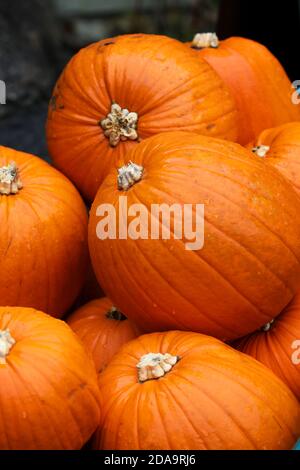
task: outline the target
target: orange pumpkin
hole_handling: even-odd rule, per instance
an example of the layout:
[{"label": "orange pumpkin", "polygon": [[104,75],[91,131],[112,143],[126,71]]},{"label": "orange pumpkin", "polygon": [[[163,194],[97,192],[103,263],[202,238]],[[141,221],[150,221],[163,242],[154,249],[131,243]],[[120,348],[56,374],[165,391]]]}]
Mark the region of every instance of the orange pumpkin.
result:
[{"label": "orange pumpkin", "polygon": [[[99,190],[91,210],[89,229],[89,242],[92,261],[97,278],[106,293],[125,315],[147,332],[176,329],[195,331],[212,335],[224,340],[237,338],[255,330],[279,314],[290,301],[299,287],[300,263],[300,201],[295,191],[280,173],[240,145],[189,133],[163,133],[148,139],[130,151],[120,165],[119,176],[113,168]],[[160,215],[152,216],[154,204],[178,205],[181,223],[187,209],[183,204],[191,204],[195,213],[197,204],[204,204],[204,246],[187,247],[189,236],[188,224],[177,239],[169,233],[169,239],[163,239],[160,225],[157,239],[151,239],[153,218],[157,221]],[[109,204],[116,212],[116,237],[103,236],[100,229],[107,217],[100,218],[102,204]],[[121,240],[119,218],[124,219],[124,197],[126,201],[128,218],[127,231],[138,221],[135,233]],[[128,215],[129,209],[138,202],[146,210],[146,224]],[[197,223],[196,232],[201,235],[201,225]],[[174,210],[169,219],[175,219]],[[171,233],[174,224],[169,225]]]},{"label": "orange pumpkin", "polygon": [[300,192],[300,122],[287,123],[287,124],[263,131],[251,146],[252,150],[260,157],[265,158],[267,162],[277,168],[292,184],[297,192]]},{"label": "orange pumpkin", "polygon": [[224,81],[235,98],[237,108],[239,112],[240,129],[238,139],[239,143],[246,144],[255,139],[262,130],[292,121],[300,120],[300,106],[295,106],[292,102],[293,89],[291,83],[279,61],[275,58],[267,48],[256,42],[245,38],[235,37],[220,41],[214,33],[196,34],[192,43],[188,43],[190,47],[196,49],[200,58],[206,60],[214,69]]},{"label": "orange pumpkin", "polygon": [[1,268],[0,296],[2,305],[34,307],[56,316],[61,316],[73,303],[83,286],[88,257],[87,242],[87,212],[82,200],[73,185],[61,174],[39,158],[4,147],[0,147],[0,246]]},{"label": "orange pumpkin", "polygon": [[77,334],[84,344],[87,350],[92,356],[96,366],[97,371],[101,372],[107,365],[116,352],[118,352],[122,345],[141,334],[137,327],[126,318],[121,312],[116,309],[108,298],[101,298],[90,302],[73,313],[69,318],[67,322],[72,329]]},{"label": "orange pumpkin", "polygon": [[267,450],[292,449],[300,433],[300,405],[287,386],[263,365],[249,357],[236,351],[218,340],[199,334],[174,331],[165,333],[157,333],[143,336],[125,345],[99,377],[103,418],[94,440],[95,449],[114,450],[154,450]]},{"label": "orange pumpkin", "polygon": [[260,330],[236,342],[235,347],[258,360],[268,367],[285,382],[300,401],[300,295],[299,293],[277,318],[267,324]]},{"label": "orange pumpkin", "polygon": [[49,450],[80,449],[87,441],[95,430],[100,419],[99,394],[96,372],[94,366],[77,337],[65,323],[33,309],[17,307],[0,307],[0,395],[1,409],[0,432],[0,450]]},{"label": "orange pumpkin", "polygon": [[47,134],[49,150],[57,167],[71,179],[88,200],[93,200],[100,185],[112,166],[131,148],[145,138],[161,132],[181,129],[234,140],[237,135],[237,115],[233,100],[223,83],[211,67],[204,61],[197,61],[194,53],[174,39],[156,35],[134,34],[104,40],[83,49],[70,61],[57,83],[50,103],[47,127]]}]

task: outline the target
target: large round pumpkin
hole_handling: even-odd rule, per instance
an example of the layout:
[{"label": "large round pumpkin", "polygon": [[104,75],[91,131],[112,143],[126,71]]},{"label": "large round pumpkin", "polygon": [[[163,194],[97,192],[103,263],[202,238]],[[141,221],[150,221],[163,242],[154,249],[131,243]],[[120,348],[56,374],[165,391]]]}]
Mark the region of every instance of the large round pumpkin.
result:
[{"label": "large round pumpkin", "polygon": [[[188,133],[166,133],[147,139],[128,153],[120,165],[119,175],[113,168],[99,190],[92,208],[89,227],[89,241],[91,257],[98,280],[106,293],[124,314],[147,331],[175,329],[197,331],[228,340],[240,337],[255,330],[272,319],[289,303],[299,286],[300,278],[300,201],[292,187],[278,171],[237,144]],[[187,203],[193,210],[192,222],[196,224],[196,210],[198,215],[196,231],[198,244],[189,247],[189,224],[183,224],[182,237],[172,233],[162,233],[161,225],[152,233],[153,221],[160,220],[166,229],[168,212],[164,213],[164,221],[154,209],[165,203],[169,210],[173,204],[179,205],[179,211],[170,214],[170,232],[174,231],[172,220],[189,216]],[[116,214],[116,230],[107,235],[102,229],[109,219],[104,211],[111,207]],[[202,218],[196,204],[204,204],[204,245],[201,249]],[[134,216],[136,202],[141,204],[146,216]],[[126,213],[129,220],[126,227]]]},{"label": "large round pumpkin", "polygon": [[61,316],[72,304],[81,290],[84,280],[88,257],[87,242],[87,211],[76,189],[63,175],[39,158],[4,147],[0,147],[0,247],[1,269],[0,295],[1,305],[24,306],[36,308],[56,316]]},{"label": "large round pumpkin", "polygon": [[131,322],[117,309],[113,305],[111,301],[107,298],[103,298],[94,300],[83,306],[76,311],[68,318],[67,322],[69,325],[82,341],[89,352],[92,356],[96,366],[97,371],[101,372],[107,365],[116,352],[118,352],[122,345],[140,335],[140,333],[137,327]]},{"label": "large round pumpkin", "polygon": [[181,129],[234,140],[237,135],[237,115],[234,102],[223,83],[212,68],[204,61],[197,61],[195,54],[177,40],[157,35],[133,34],[104,40],[83,49],[70,61],[57,83],[50,103],[47,130],[48,145],[55,164],[72,180],[87,199],[93,200],[101,183],[111,167],[132,147],[145,138],[161,132]]},{"label": "large round pumpkin", "polygon": [[300,122],[292,122],[270,129],[264,130],[258,137],[251,146],[254,153],[261,158],[265,158],[267,162],[277,168],[292,184],[297,192],[300,193]]},{"label": "large round pumpkin", "polygon": [[99,377],[103,418],[95,438],[94,447],[98,449],[111,450],[149,450],[153,449],[174,450],[267,450],[292,449],[300,433],[300,405],[288,387],[263,365],[249,357],[236,351],[218,340],[200,334],[175,331],[171,332],[146,335],[125,345]]},{"label": "large round pumpkin", "polygon": [[63,322],[33,309],[17,307],[0,307],[0,396],[1,408],[0,431],[0,450],[37,450],[68,449],[73,450],[80,449],[87,441],[95,430],[100,419],[99,396],[96,371],[92,361],[87,355],[81,343],[69,327]]},{"label": "large round pumpkin", "polygon": [[268,367],[285,382],[298,398],[300,401],[300,295],[299,293],[277,318],[267,324],[260,330],[236,342],[235,345],[241,351],[252,356],[264,364]]},{"label": "large round pumpkin", "polygon": [[215,70],[224,81],[235,98],[239,114],[240,129],[238,139],[239,143],[246,144],[258,136],[262,130],[292,121],[300,120],[300,106],[296,106],[292,101],[293,88],[289,79],[280,63],[266,47],[254,41],[238,37],[233,37],[220,42],[214,33],[196,34],[193,42],[188,45],[199,52],[199,57],[206,60]]}]

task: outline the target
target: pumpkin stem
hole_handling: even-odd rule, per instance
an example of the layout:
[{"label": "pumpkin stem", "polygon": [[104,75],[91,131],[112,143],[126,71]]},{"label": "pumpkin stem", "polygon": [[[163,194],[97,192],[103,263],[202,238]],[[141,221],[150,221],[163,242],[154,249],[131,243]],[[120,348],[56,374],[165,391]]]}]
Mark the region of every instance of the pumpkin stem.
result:
[{"label": "pumpkin stem", "polygon": [[261,329],[263,332],[267,332],[270,331],[273,325],[275,320],[274,319],[272,320],[263,326]]},{"label": "pumpkin stem", "polygon": [[6,364],[6,358],[10,351],[12,347],[16,342],[14,338],[11,335],[9,329],[5,329],[7,330],[0,330],[0,364]]},{"label": "pumpkin stem", "polygon": [[15,162],[11,162],[10,164],[6,166],[0,167],[0,194],[3,195],[17,194],[19,190],[23,187],[22,183],[19,177],[19,172]]},{"label": "pumpkin stem", "polygon": [[270,150],[270,146],[262,145],[260,145],[253,148],[252,147],[252,152],[256,154],[258,156],[262,158],[266,156],[267,152]]},{"label": "pumpkin stem", "polygon": [[218,48],[219,46],[219,41],[218,37],[215,33],[210,32],[206,33],[197,33],[194,37],[192,43],[192,48],[198,49],[209,48]]},{"label": "pumpkin stem", "polygon": [[179,361],[179,357],[166,353],[167,354],[155,353],[149,353],[143,356],[142,356],[140,361],[137,365],[138,373],[138,378],[139,382],[145,382],[149,380],[156,379],[163,377],[166,373],[170,371],[175,364]]},{"label": "pumpkin stem", "polygon": [[125,165],[119,169],[118,170],[118,189],[121,190],[127,190],[136,183],[140,181],[143,175],[144,169],[143,167],[139,165],[132,162],[130,162],[126,165]]},{"label": "pumpkin stem", "polygon": [[138,134],[136,130],[138,121],[138,114],[134,112],[131,112],[127,109],[123,109],[116,103],[111,104],[111,109],[106,118],[101,121],[100,124],[104,132],[104,134],[109,140],[111,146],[116,147],[120,141],[133,140],[138,140]]},{"label": "pumpkin stem", "polygon": [[113,307],[107,312],[106,317],[109,319],[120,321],[128,320],[127,319],[127,317],[115,307]]}]

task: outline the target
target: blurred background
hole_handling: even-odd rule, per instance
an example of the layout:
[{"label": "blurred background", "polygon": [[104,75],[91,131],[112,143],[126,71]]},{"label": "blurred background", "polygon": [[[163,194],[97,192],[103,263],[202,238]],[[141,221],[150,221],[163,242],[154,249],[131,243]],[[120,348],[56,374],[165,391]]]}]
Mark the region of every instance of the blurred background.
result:
[{"label": "blurred background", "polygon": [[55,81],[64,66],[75,52],[89,43],[119,34],[141,32],[168,35],[184,41],[191,40],[196,32],[216,31],[221,39],[235,35],[243,36],[257,40],[264,44],[280,59],[292,81],[300,78],[300,66],[298,58],[298,47],[300,36],[300,0],[290,0],[288,2],[263,0],[95,0],[8,0],[0,0],[0,80],[5,80],[7,87],[7,105],[0,105],[0,144],[9,146],[48,158],[44,130],[47,111],[47,105]]}]

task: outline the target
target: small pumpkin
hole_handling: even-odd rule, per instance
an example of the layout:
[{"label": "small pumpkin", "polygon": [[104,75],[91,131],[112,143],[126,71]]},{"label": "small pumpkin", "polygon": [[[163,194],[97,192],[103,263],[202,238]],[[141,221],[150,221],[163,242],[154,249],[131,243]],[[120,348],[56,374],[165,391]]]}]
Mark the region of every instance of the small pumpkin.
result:
[{"label": "small pumpkin", "polygon": [[267,129],[262,132],[250,147],[255,154],[261,158],[265,158],[267,162],[277,168],[292,184],[297,192],[300,193],[300,122],[292,122],[271,129]]},{"label": "small pumpkin", "polygon": [[286,307],[280,315],[272,321],[268,323],[260,330],[236,342],[235,345],[239,350],[257,359],[268,367],[279,377],[286,383],[300,401],[300,294],[297,294],[290,304]]},{"label": "small pumpkin", "polygon": [[33,309],[17,307],[0,307],[0,395],[1,409],[0,432],[0,450],[79,450],[88,440],[96,428],[100,418],[99,393],[95,368],[92,361],[87,355],[81,343],[69,327],[63,322]]},{"label": "small pumpkin", "polygon": [[[148,139],[128,152],[121,162],[119,173],[113,168],[99,190],[91,210],[89,229],[89,242],[91,258],[97,278],[106,293],[125,315],[147,332],[175,329],[195,331],[227,340],[237,338],[254,331],[278,315],[299,289],[300,276],[300,201],[292,187],[278,171],[237,144],[190,133],[177,132],[161,134]],[[168,236],[163,239],[160,225],[158,237],[151,237],[153,217],[152,208],[163,203],[169,208],[179,204],[181,222],[186,209],[184,204],[190,204],[196,213],[196,204],[204,204],[204,246],[186,249],[191,234],[184,228],[180,236],[174,238],[172,223]],[[98,228],[106,220],[98,215],[98,209],[107,204],[116,211],[116,237],[99,237]],[[124,208],[121,198],[126,198],[128,221],[126,228],[128,233],[131,223],[137,221],[134,236],[120,237],[119,218],[123,220]],[[146,213],[146,223],[128,215],[130,207],[135,208],[134,204],[140,204]],[[202,228],[197,226],[197,238],[201,238]],[[170,218],[175,218],[171,211]]]},{"label": "small pumpkin", "polygon": [[0,146],[0,247],[1,269],[0,296],[2,305],[33,307],[59,317],[72,305],[83,286],[88,257],[87,240],[87,212],[83,202],[74,186],[61,174],[44,161],[31,155]]},{"label": "small pumpkin", "polygon": [[237,108],[239,112],[239,129],[238,143],[247,144],[258,136],[260,132],[267,128],[275,127],[288,122],[300,120],[300,106],[295,106],[292,102],[292,95],[294,91],[292,85],[283,68],[279,62],[266,47],[252,40],[238,37],[233,37],[220,41],[214,33],[196,34],[193,41],[187,44],[197,51],[200,58],[205,59],[225,82],[235,99]]},{"label": "small pumpkin", "polygon": [[92,301],[80,308],[71,315],[67,321],[69,325],[82,341],[85,346],[87,351],[92,355],[97,371],[101,372],[107,365],[116,352],[118,352],[122,345],[140,335],[140,333],[137,327],[132,323],[117,309],[113,305],[111,301],[107,298],[100,298]]},{"label": "small pumpkin", "polygon": [[163,36],[139,34],[121,36],[100,41],[85,48],[72,58],[56,84],[50,103],[47,126],[47,137],[49,149],[55,165],[73,181],[87,200],[93,200],[100,185],[112,166],[131,148],[136,146],[139,141],[160,132],[181,130],[192,131],[233,140],[237,137],[237,115],[234,102],[223,82],[206,62],[201,60],[197,61],[195,54],[178,41]]},{"label": "small pumpkin", "polygon": [[156,333],[143,336],[125,345],[99,377],[103,410],[102,420],[94,440],[94,448],[108,450],[269,450],[291,449],[296,442],[300,433],[300,405],[288,387],[263,365],[248,356],[240,353],[216,339],[199,334],[174,331],[165,333]]}]

